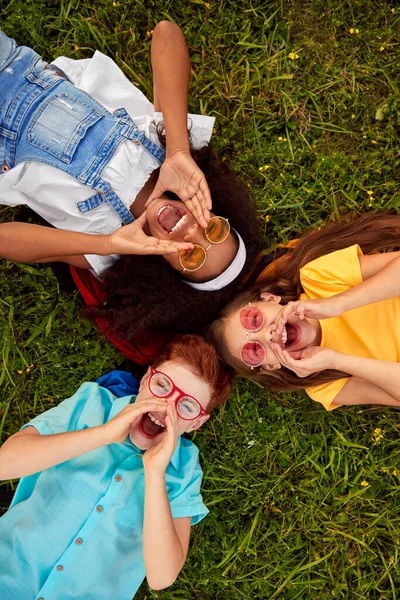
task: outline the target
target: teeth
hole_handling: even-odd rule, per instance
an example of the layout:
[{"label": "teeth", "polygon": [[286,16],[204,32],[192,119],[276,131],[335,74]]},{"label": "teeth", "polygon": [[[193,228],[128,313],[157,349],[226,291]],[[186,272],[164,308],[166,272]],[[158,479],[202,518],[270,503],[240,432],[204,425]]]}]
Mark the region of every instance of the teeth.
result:
[{"label": "teeth", "polygon": [[150,413],[148,413],[149,418],[156,424],[161,427],[165,428],[165,425],[161,422],[155,417]]},{"label": "teeth", "polygon": [[281,336],[282,343],[283,347],[285,347],[287,340],[287,335],[286,326],[284,326]]},{"label": "teeth", "polygon": [[177,231],[184,223],[186,219],[186,215],[184,215],[177,223],[172,229],[170,233]]}]

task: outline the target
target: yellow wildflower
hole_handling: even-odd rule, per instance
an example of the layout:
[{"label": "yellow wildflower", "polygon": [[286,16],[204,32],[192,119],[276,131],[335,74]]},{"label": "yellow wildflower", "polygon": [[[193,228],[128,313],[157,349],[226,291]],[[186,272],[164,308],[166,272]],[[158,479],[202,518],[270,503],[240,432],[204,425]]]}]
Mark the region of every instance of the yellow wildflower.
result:
[{"label": "yellow wildflower", "polygon": [[121,3],[113,1],[113,7],[117,7],[121,5],[119,4]]},{"label": "yellow wildflower", "polygon": [[147,36],[147,37],[151,37],[153,33],[154,30],[153,29],[151,30],[146,32]]},{"label": "yellow wildflower", "polygon": [[396,9],[394,8],[392,8],[391,11],[393,14],[395,13]]},{"label": "yellow wildflower", "polygon": [[394,469],[392,473],[392,475],[397,476],[397,474],[398,474],[396,469]]},{"label": "yellow wildflower", "polygon": [[354,28],[350,28],[349,31],[350,34],[354,34],[355,32]]},{"label": "yellow wildflower", "polygon": [[380,471],[384,473],[388,473],[389,470],[388,467],[382,467],[381,466]]},{"label": "yellow wildflower", "polygon": [[382,45],[379,50],[381,51],[379,52],[383,52],[385,49],[384,45],[383,47]]},{"label": "yellow wildflower", "polygon": [[358,34],[359,33],[359,29],[356,28],[355,30],[355,34]]},{"label": "yellow wildflower", "polygon": [[204,2],[204,6],[208,9],[210,9],[210,3],[206,2],[205,4]]},{"label": "yellow wildflower", "polygon": [[80,47],[79,46],[75,44],[74,46],[74,50],[77,51],[81,50],[80,49]]},{"label": "yellow wildflower", "polygon": [[355,113],[351,114],[351,119],[355,119],[355,114],[353,114]]},{"label": "yellow wildflower", "polygon": [[370,198],[369,205],[367,206],[372,207],[373,203],[375,200],[376,199],[372,196],[371,197],[370,195],[369,200]]},{"label": "yellow wildflower", "polygon": [[31,369],[28,367],[26,369],[27,374],[28,373],[29,373]]},{"label": "yellow wildflower", "polygon": [[36,365],[32,364],[30,366],[31,369],[35,367],[34,366]]},{"label": "yellow wildflower", "polygon": [[271,215],[266,215],[264,218],[265,222],[268,222],[266,223],[270,222],[271,217],[269,216]]},{"label": "yellow wildflower", "polygon": [[261,172],[264,172],[271,168],[271,166],[270,165],[267,165],[259,167],[259,169],[257,169]]},{"label": "yellow wildflower", "polygon": [[300,56],[296,53],[291,52],[290,54],[289,52],[288,58],[291,60],[297,60],[299,57]]},{"label": "yellow wildflower", "polygon": [[[367,190],[367,194],[370,196],[374,195],[373,194],[373,191],[369,190]],[[374,433],[378,431],[378,429],[375,429]],[[380,428],[379,431],[380,433]]]},{"label": "yellow wildflower", "polygon": [[213,127],[212,132],[214,135],[216,133],[216,129],[217,128]]},{"label": "yellow wildflower", "polygon": [[365,487],[369,486],[369,483],[365,480],[364,479],[361,483],[361,486]]},{"label": "yellow wildflower", "polygon": [[19,373],[17,374],[21,374],[20,375],[24,372],[21,370],[16,371]]},{"label": "yellow wildflower", "polygon": [[287,141],[287,138],[286,137],[278,136],[278,141],[285,142]]},{"label": "yellow wildflower", "polygon": [[377,141],[375,140],[371,140],[372,145],[373,144],[377,144]]}]

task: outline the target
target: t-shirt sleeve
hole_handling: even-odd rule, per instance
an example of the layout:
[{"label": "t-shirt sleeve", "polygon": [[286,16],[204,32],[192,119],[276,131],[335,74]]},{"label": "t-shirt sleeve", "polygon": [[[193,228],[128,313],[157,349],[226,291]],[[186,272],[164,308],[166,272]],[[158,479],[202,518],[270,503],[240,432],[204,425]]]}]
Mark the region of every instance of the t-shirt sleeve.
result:
[{"label": "t-shirt sleeve", "polygon": [[349,378],[343,378],[331,382],[311,387],[306,389],[306,392],[311,399],[323,405],[326,410],[330,411],[339,408],[341,404],[335,404],[334,400],[343,387],[348,382]]},{"label": "t-shirt sleeve", "polygon": [[329,297],[341,292],[362,282],[362,278],[361,269],[358,257],[362,254],[361,248],[356,243],[355,245],[324,255],[309,263],[300,269],[300,278],[304,291],[308,298],[318,298]]},{"label": "t-shirt sleeve", "polygon": [[192,517],[192,525],[196,524],[204,518],[209,511],[204,504],[200,491],[202,479],[202,471],[199,460],[197,447],[191,442],[181,438],[181,443],[184,447],[181,451],[181,456],[178,474],[176,472],[167,470],[167,491],[173,518]]},{"label": "t-shirt sleeve", "polygon": [[115,397],[109,392],[95,383],[86,382],[82,384],[75,394],[62,402],[57,406],[41,414],[33,419],[21,428],[22,430],[32,425],[41,435],[47,435],[73,431],[102,424],[106,419]]}]

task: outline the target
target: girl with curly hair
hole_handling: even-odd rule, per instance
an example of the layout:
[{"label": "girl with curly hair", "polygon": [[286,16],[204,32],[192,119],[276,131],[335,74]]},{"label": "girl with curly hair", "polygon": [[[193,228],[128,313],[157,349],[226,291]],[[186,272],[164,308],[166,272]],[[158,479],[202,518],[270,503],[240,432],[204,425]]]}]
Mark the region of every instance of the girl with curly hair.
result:
[{"label": "girl with curly hair", "polygon": [[[154,107],[125,77],[112,60],[97,52],[92,59],[74,61],[61,57],[49,66],[30,48],[16,46],[15,41],[0,33],[0,203],[13,206],[26,204],[57,229],[24,223],[4,223],[0,225],[0,255],[7,259],[22,262],[63,262],[71,264],[74,277],[91,309],[90,315],[97,318],[116,344],[120,338],[130,343],[146,330],[198,331],[216,315],[248,273],[261,245],[255,207],[244,187],[239,184],[227,166],[214,155],[208,146],[214,122],[212,118],[195,115],[189,116],[192,153],[188,136],[187,95],[191,67],[186,43],[178,26],[164,20],[154,30],[151,50],[154,81]],[[162,128],[165,132],[165,151],[162,142]]]}]

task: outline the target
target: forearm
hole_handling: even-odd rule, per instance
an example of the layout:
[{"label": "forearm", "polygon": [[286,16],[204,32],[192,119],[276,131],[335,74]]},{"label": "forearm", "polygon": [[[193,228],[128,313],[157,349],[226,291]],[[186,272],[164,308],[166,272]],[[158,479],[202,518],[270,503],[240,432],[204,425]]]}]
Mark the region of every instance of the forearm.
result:
[{"label": "forearm", "polygon": [[333,297],[332,299],[340,302],[341,312],[345,312],[356,308],[377,302],[386,299],[400,296],[400,256],[388,264],[381,270],[361,283]]},{"label": "forearm", "polygon": [[390,361],[368,358],[359,357],[338,352],[335,352],[333,368],[340,371],[346,372],[353,376],[357,377],[378,387],[392,397],[394,406],[400,405],[400,363]]},{"label": "forearm", "polygon": [[149,586],[154,589],[161,589],[169,586],[174,582],[185,561],[186,555],[175,529],[167,494],[164,476],[153,476],[145,475],[145,495],[143,541],[143,550],[146,575]]},{"label": "forearm", "polygon": [[187,102],[191,65],[187,45],[180,29],[177,25],[164,21],[157,25],[154,31],[151,50],[151,54],[154,82],[156,92],[163,116],[166,138],[166,144],[167,156],[182,150],[189,151],[189,143],[187,129]]},{"label": "forearm", "polygon": [[50,257],[63,259],[61,257],[87,254],[108,255],[109,235],[102,235],[79,233],[30,224],[16,222],[0,223],[0,256],[9,260],[17,262],[33,262]]},{"label": "forearm", "polygon": [[19,478],[41,471],[93,450],[106,444],[103,427],[94,427],[82,430],[50,435],[41,435],[34,433],[16,434],[7,440],[0,449],[0,480]]}]

